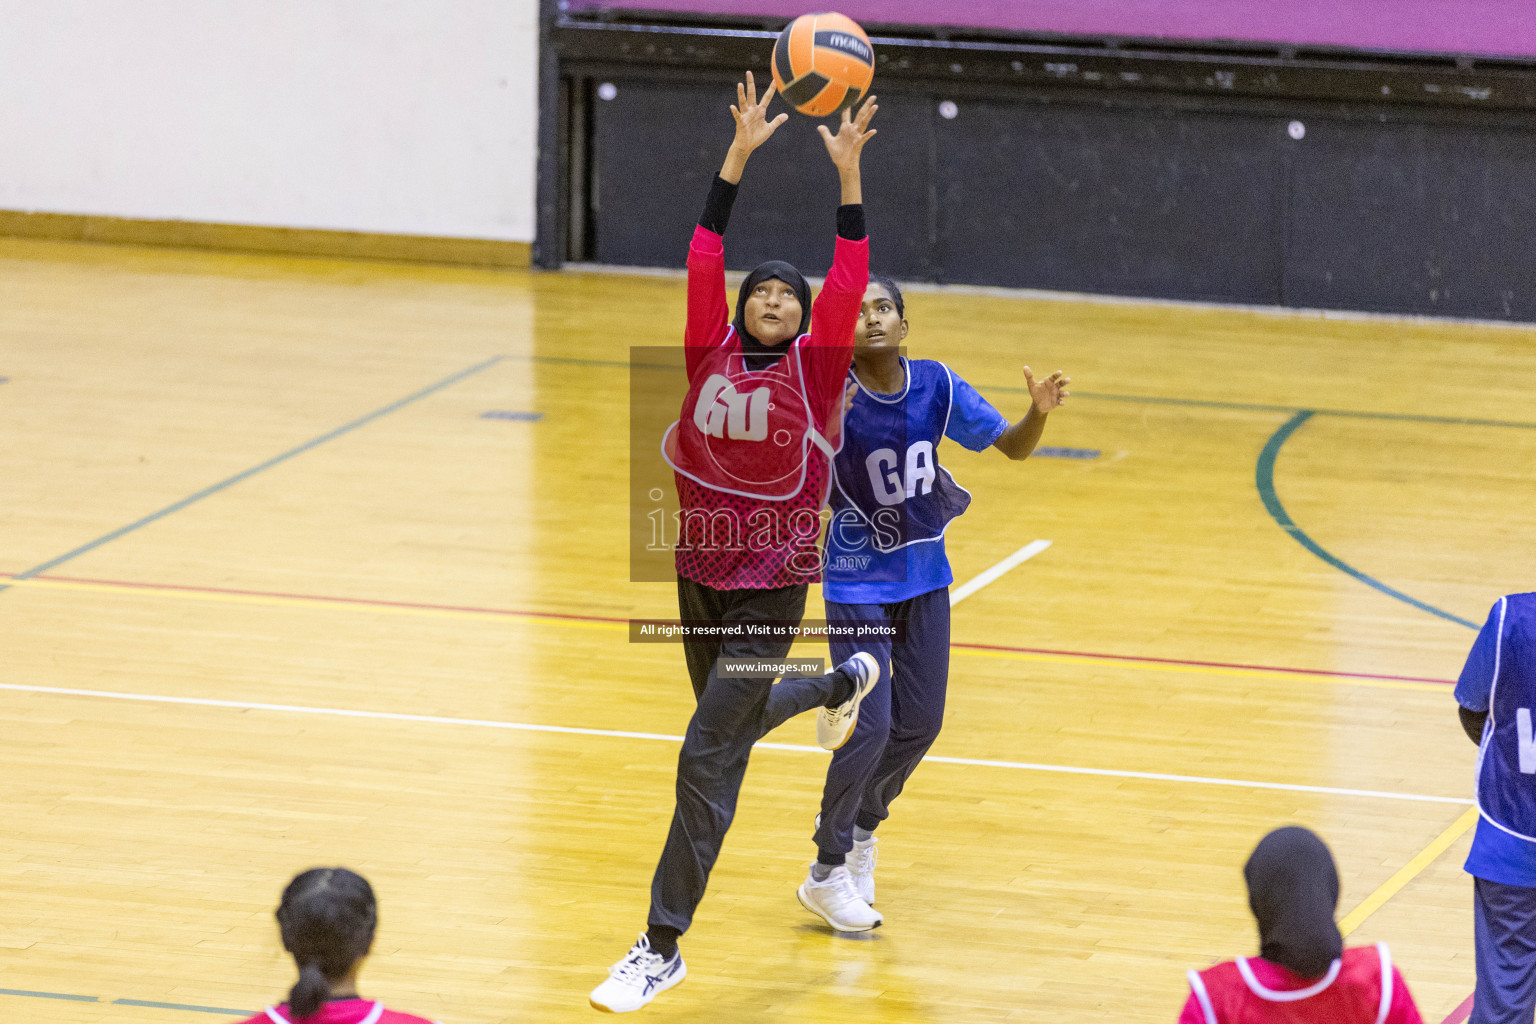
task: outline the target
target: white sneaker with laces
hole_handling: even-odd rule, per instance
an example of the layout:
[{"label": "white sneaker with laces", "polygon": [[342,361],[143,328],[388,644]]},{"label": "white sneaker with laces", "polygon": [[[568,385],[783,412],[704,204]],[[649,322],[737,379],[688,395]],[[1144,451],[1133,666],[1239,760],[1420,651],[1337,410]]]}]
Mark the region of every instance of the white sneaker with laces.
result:
[{"label": "white sneaker with laces", "polygon": [[610,977],[595,988],[589,996],[589,1002],[597,1010],[616,1013],[635,1011],[646,1005],[658,994],[680,983],[686,976],[686,968],[679,951],[668,961],[651,951],[647,936],[643,933],[624,959],[610,967]]},{"label": "white sneaker with laces", "polygon": [[837,667],[854,680],[854,694],[850,699],[832,709],[822,708],[818,714],[817,725],[817,742],[823,749],[837,750],[845,744],[856,726],[859,706],[863,700],[880,680],[880,666],[873,656],[866,652],[860,652]]},{"label": "white sneaker with laces", "polygon": [[808,910],[822,918],[837,932],[865,932],[880,926],[883,921],[882,915],[871,908],[858,894],[846,866],[839,865],[833,868],[826,880],[819,882],[810,874],[797,891],[799,902]]},{"label": "white sneaker with laces", "polygon": [[878,839],[872,836],[867,842],[854,841],[851,852],[847,856],[846,864],[856,891],[865,902],[873,907],[875,900],[874,870],[876,864]]}]

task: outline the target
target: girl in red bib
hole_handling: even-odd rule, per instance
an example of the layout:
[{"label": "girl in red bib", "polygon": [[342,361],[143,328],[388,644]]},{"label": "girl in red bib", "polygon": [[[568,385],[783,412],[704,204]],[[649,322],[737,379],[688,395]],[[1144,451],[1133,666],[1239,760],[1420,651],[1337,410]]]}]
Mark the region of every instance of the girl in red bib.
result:
[{"label": "girl in red bib", "polygon": [[859,704],[879,679],[878,663],[860,652],[830,673],[816,678],[744,678],[720,671],[723,659],[770,663],[786,657],[793,638],[756,631],[801,622],[809,583],[820,582],[820,518],[840,431],[843,393],[869,270],[859,160],[875,108],[872,96],[855,115],[845,109],[837,132],[818,127],[842,185],[833,261],[812,312],[808,283],[796,268],[778,260],[762,264],[745,277],[733,314],[726,295],[723,235],[748,156],[788,119],[766,116],[773,87],[759,101],[751,73],[738,88],[735,139],[713,184],[688,252],[687,323],[684,340],[688,392],[677,421],[662,440],[662,452],[674,470],[680,509],[676,564],[680,619],[707,634],[686,639],[684,653],[697,703],[679,754],[673,820],[655,872],[646,931],[589,996],[592,1006],[612,1013],[637,1010],[687,976],[677,939],[688,929],[731,823],[752,747],[764,734],[795,715],[819,708],[818,743],[831,750],[844,744],[856,721]]},{"label": "girl in red bib", "polygon": [[1271,832],[1257,846],[1244,868],[1251,908],[1259,925],[1261,943],[1260,956],[1223,962],[1201,972],[1189,971],[1191,991],[1178,1024],[1423,1024],[1420,1014],[1385,944],[1345,949],[1334,918],[1339,894],[1338,874],[1329,850],[1316,834],[1294,825]]},{"label": "girl in red bib", "polygon": [[284,947],[294,958],[300,973],[286,1003],[270,1007],[242,1024],[433,1024],[424,1018],[387,1009],[381,1003],[360,997],[356,986],[361,964],[371,948],[377,917],[375,896],[367,880],[344,868],[316,868],[301,873],[286,887],[276,914]]}]

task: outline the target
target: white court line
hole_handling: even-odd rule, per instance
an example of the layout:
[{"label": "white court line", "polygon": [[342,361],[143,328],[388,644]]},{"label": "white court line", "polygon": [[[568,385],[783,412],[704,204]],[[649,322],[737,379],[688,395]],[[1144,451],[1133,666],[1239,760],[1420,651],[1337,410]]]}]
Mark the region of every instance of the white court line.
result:
[{"label": "white court line", "polygon": [[1012,569],[1050,547],[1052,541],[1036,539],[966,583],[950,591],[950,603],[951,607],[993,582]]},{"label": "white court line", "polygon": [[[236,709],[281,712],[487,728],[517,731],[662,741],[682,743],[682,735],[519,723],[489,720],[201,698],[180,697],[0,683],[0,690],[20,692]],[[1356,789],[1119,770],[927,755],[925,761],[945,764],[1169,782],[1173,782],[1409,801],[1471,805],[1471,799]],[[756,748],[827,755],[827,751],[815,746],[759,742]]]}]

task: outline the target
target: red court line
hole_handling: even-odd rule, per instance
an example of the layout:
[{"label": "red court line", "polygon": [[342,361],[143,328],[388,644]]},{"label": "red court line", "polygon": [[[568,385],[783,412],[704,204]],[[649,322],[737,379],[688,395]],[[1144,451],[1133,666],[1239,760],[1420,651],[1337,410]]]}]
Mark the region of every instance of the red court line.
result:
[{"label": "red court line", "polygon": [[1166,658],[1093,653],[984,644],[952,641],[951,647],[971,649],[1095,658],[1140,663],[1151,663],[1278,672],[1321,677],[1337,677],[1395,681],[1435,683],[1455,686],[1456,681],[1446,679],[1297,668]]},{"label": "red court line", "polygon": [[[39,580],[116,587],[133,590],[166,590],[239,596],[278,598],[323,602],[362,607],[384,607],[432,611],[449,611],[535,618],[553,621],[580,621],[627,624],[629,618],[439,604],[211,587],[82,578],[45,574],[34,577]],[[1126,655],[953,641],[951,647],[962,649],[1110,660],[1134,664],[1157,664],[1284,673],[1317,678],[1351,678],[1455,685],[1455,680],[1421,677],[1321,670],[1251,664]],[[15,575],[0,573],[0,578],[14,579]]]},{"label": "red court line", "polygon": [[[293,599],[369,607],[387,607],[434,611],[450,611],[563,620],[627,623],[629,619],[568,613],[556,613],[371,599],[225,588],[69,577],[49,574],[32,577],[40,580],[117,587],[125,589],[154,591],[165,590],[226,595]],[[0,573],[0,578],[16,579],[15,575]]]},{"label": "red court line", "polygon": [[1470,995],[1443,1020],[1441,1024],[1460,1024],[1469,1018],[1472,1009],[1474,996]]}]

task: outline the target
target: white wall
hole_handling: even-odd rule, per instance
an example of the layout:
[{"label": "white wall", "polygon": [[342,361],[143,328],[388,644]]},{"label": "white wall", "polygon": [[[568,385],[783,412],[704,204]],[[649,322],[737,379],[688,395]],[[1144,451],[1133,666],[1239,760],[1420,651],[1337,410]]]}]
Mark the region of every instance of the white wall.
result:
[{"label": "white wall", "polygon": [[0,0],[0,209],[531,241],[534,235],[537,110],[537,0]]}]

